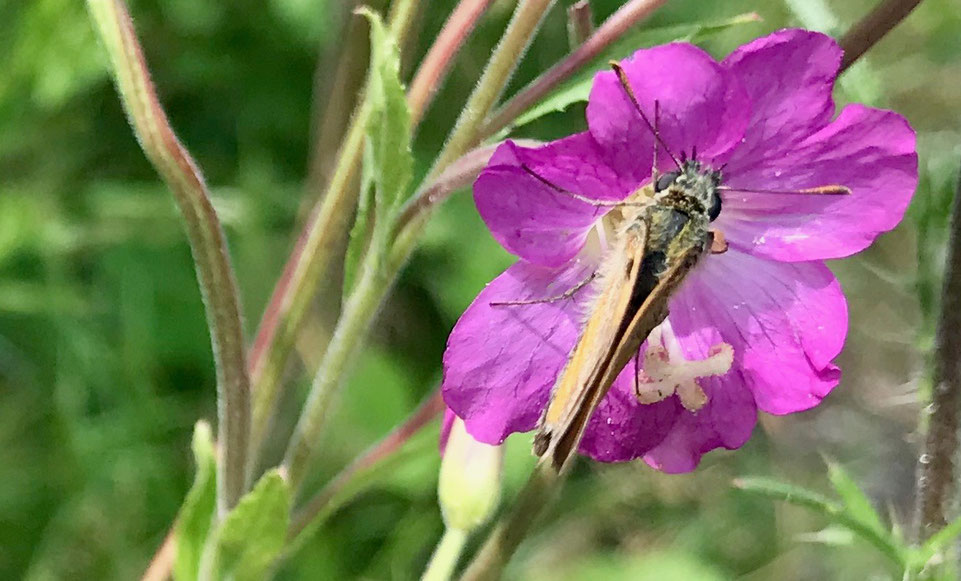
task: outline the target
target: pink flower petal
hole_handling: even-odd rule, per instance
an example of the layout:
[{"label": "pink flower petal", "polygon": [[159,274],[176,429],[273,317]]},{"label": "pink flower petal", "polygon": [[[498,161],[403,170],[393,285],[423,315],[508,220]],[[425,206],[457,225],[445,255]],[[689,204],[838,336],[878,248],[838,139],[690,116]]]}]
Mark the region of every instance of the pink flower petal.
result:
[{"label": "pink flower petal", "polygon": [[[717,161],[740,141],[750,115],[750,101],[735,77],[701,49],[689,44],[676,43],[638,51],[630,58],[621,63],[640,105],[650,121],[654,123],[654,101],[659,103],[659,130],[664,141],[674,155],[690,154],[695,146],[699,158],[709,161]],[[611,152],[611,164],[621,175],[628,176],[639,183],[648,180],[651,174],[651,159],[654,137],[629,100],[615,73],[610,71],[597,74],[589,98],[586,114],[590,132],[605,151]],[[670,162],[665,152],[659,152],[661,169],[669,167]]]},{"label": "pink flower petal", "polygon": [[743,445],[750,437],[757,420],[757,408],[752,393],[746,386],[740,370],[733,370],[724,376],[699,379],[699,384],[708,397],[708,403],[695,414],[682,409],[668,436],[655,448],[644,455],[644,461],[654,468],[669,473],[680,473],[692,471],[698,466],[702,455],[716,448],[736,449]]},{"label": "pink flower petal", "polygon": [[457,416],[454,413],[449,407],[445,407],[444,414],[442,421],[438,444],[439,446],[440,455],[443,456],[449,438],[453,423]]},{"label": "pink flower petal", "polygon": [[686,350],[693,344],[701,347],[722,341],[732,344],[735,354],[734,369],[739,369],[759,408],[769,413],[783,414],[806,410],[818,404],[838,383],[841,371],[831,363],[842,348],[847,328],[847,306],[839,284],[828,268],[821,262],[797,263],[779,263],[739,252],[733,249],[723,254],[708,256],[689,280],[672,299],[670,319],[674,333]]},{"label": "pink flower petal", "polygon": [[621,462],[636,459],[659,444],[671,433],[677,418],[685,412],[675,397],[649,406],[639,403],[635,394],[634,380],[635,368],[633,359],[624,369],[589,421],[579,448],[580,453],[602,462]]},{"label": "pink flower petal", "polygon": [[838,119],[795,145],[790,151],[762,158],[732,158],[727,167],[725,184],[734,187],[790,190],[837,184],[851,188],[851,195],[813,195],[727,192],[723,196],[724,208],[716,224],[737,248],[756,255],[787,261],[818,260],[848,256],[867,247],[879,234],[893,228],[901,220],[917,184],[918,177],[915,133],[899,114],[851,104],[844,109]]},{"label": "pink flower petal", "polygon": [[609,211],[610,207],[596,207],[553,189],[520,167],[525,166],[542,178],[565,190],[597,200],[619,200],[627,196],[637,185],[617,174],[606,164],[603,153],[590,135],[585,132],[536,148],[525,148],[508,141],[498,148],[487,167],[474,183],[474,197],[479,212],[495,238],[510,252],[530,262],[546,266],[559,266],[571,259],[582,247],[587,233],[599,216]]},{"label": "pink flower petal", "polygon": [[589,291],[583,289],[570,299],[529,305],[491,306],[490,302],[537,299],[557,296],[590,276],[593,268],[588,265],[573,264],[565,268],[546,268],[520,261],[509,268],[486,287],[463,314],[451,333],[444,359],[443,397],[450,409],[464,420],[467,430],[475,439],[488,444],[500,444],[510,433],[530,431],[537,424],[558,374],[569,356],[580,330],[580,305],[589,298]]},{"label": "pink flower petal", "polygon": [[760,38],[737,49],[723,61],[723,66],[737,76],[749,96],[751,103],[751,119],[742,144],[732,156],[733,160],[749,162],[760,158],[779,156],[828,123],[834,115],[835,108],[832,96],[834,81],[841,63],[842,51],[833,39],[821,33],[797,29],[788,29]]}]

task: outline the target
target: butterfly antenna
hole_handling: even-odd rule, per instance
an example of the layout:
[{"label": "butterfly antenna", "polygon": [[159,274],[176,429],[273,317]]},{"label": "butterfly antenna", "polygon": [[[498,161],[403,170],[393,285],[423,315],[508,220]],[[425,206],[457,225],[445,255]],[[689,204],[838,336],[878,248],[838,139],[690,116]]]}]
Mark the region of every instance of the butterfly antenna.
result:
[{"label": "butterfly antenna", "polygon": [[662,146],[670,157],[679,170],[681,168],[681,164],[673,154],[670,149],[660,136],[658,130],[650,121],[640,106],[630,85],[627,75],[618,62],[612,61],[610,65],[617,76],[621,85],[638,114],[654,136],[656,142]]},{"label": "butterfly antenna", "polygon": [[753,193],[772,194],[794,194],[817,195],[849,195],[853,192],[847,186],[836,184],[791,190],[768,189],[746,188],[726,186],[721,186],[717,187],[717,191],[727,191]]},{"label": "butterfly antenna", "polygon": [[659,180],[658,163],[658,143],[660,139],[659,134],[659,101],[655,99],[654,106],[654,123],[653,127],[654,131],[655,141],[653,145],[652,166],[652,178],[651,183],[655,185],[655,188]]}]

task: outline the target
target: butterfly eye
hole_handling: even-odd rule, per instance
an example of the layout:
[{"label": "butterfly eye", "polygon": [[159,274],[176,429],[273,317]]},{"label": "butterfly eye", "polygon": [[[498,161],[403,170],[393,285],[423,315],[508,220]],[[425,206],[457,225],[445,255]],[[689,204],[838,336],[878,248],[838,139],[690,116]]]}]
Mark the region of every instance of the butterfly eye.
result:
[{"label": "butterfly eye", "polygon": [[659,176],[655,185],[655,193],[665,190],[672,185],[679,176],[679,172],[669,172]]}]

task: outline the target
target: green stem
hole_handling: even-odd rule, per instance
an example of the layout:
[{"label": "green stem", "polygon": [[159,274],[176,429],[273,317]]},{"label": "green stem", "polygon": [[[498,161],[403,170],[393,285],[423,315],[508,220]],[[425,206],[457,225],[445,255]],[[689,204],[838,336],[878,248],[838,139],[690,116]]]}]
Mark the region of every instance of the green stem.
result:
[{"label": "green stem", "polygon": [[133,129],[145,153],[172,192],[184,219],[206,312],[207,323],[210,331],[217,381],[219,464],[217,483],[218,512],[221,516],[231,509],[245,492],[248,475],[248,446],[250,430],[250,389],[245,356],[239,295],[223,232],[202,176],[194,161],[176,137],[159,102],[127,9],[121,0],[88,0],[88,5],[109,56],[117,88]]},{"label": "green stem", "polygon": [[506,565],[523,539],[538,519],[556,498],[565,479],[566,472],[557,473],[548,462],[539,462],[525,486],[520,492],[509,513],[501,518],[469,565],[460,581],[496,580],[500,578]]},{"label": "green stem", "polygon": [[291,524],[290,537],[295,544],[304,532],[316,525],[341,503],[346,502],[345,491],[349,491],[357,479],[371,471],[377,466],[398,453],[418,433],[444,411],[444,405],[439,389],[413,413],[386,436],[354,460],[310,499],[293,517]]},{"label": "green stem", "polygon": [[[537,29],[545,14],[553,4],[553,0],[523,0],[516,9],[482,76],[461,113],[446,143],[423,184],[431,184],[437,181],[453,163],[466,154],[472,143],[476,142],[482,124],[510,79],[518,63],[529,46]],[[394,241],[389,255],[388,266],[391,277],[396,276],[411,254],[436,204],[431,203],[423,204],[424,196],[415,195],[401,213],[400,228],[394,233]],[[427,190],[423,186],[419,192]]]},{"label": "green stem", "polygon": [[[365,128],[371,110],[362,101],[354,116],[338,154],[338,159],[325,194],[314,208],[279,281],[264,316],[250,355],[254,394],[251,449],[256,453],[264,441],[277,404],[283,374],[297,337],[325,274],[334,262],[339,243],[349,225],[357,200],[358,190],[355,185],[361,168]],[[408,30],[412,15],[416,12],[418,0],[402,0],[392,8],[390,26],[391,32],[400,44]]]},{"label": "green stem", "polygon": [[456,567],[468,537],[467,531],[454,528],[447,528],[444,533],[433,554],[422,577],[422,581],[446,581],[450,579]]},{"label": "green stem", "polygon": [[665,3],[667,0],[629,0],[613,14],[588,38],[567,56],[526,86],[489,116],[485,120],[479,129],[476,138],[476,142],[489,138],[508,126],[519,116],[547,95],[559,85],[594,59],[604,50]]},{"label": "green stem", "polygon": [[[373,318],[416,242],[416,237],[405,238],[408,245],[402,261],[390,260],[374,252],[365,257],[362,274],[345,306],[310,392],[285,456],[284,464],[288,471],[292,489],[297,490],[302,484],[324,425],[330,401],[342,381],[360,346]],[[526,49],[547,9],[552,5],[553,0],[522,0],[452,133],[426,181],[430,181],[466,152],[466,144],[470,143],[478,125],[487,114],[508,81],[519,59]],[[393,247],[390,259],[398,254]]]},{"label": "green stem", "polygon": [[553,4],[554,0],[521,0],[475,89],[469,98],[443,148],[429,173],[427,181],[436,176],[464,154],[472,147],[480,126],[502,93],[519,62],[529,46],[542,19]]},{"label": "green stem", "polygon": [[391,284],[379,264],[382,258],[376,253],[371,253],[365,258],[360,277],[346,303],[320,367],[311,386],[308,398],[287,449],[283,464],[288,472],[291,490],[296,492],[302,484],[322,434],[331,400],[345,379],[350,366],[356,358],[365,336],[383,299],[388,294]]}]

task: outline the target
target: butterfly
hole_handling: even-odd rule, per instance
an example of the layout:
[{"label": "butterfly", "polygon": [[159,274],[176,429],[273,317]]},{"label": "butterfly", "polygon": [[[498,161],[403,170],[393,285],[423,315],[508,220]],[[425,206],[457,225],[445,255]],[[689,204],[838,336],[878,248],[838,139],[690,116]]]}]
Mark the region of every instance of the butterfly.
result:
[{"label": "butterfly", "polygon": [[[695,151],[678,159],[661,139],[657,126],[658,105],[655,101],[653,124],[638,103],[624,70],[616,63],[610,63],[634,109],[655,138],[654,165],[650,182],[619,202],[596,201],[560,188],[524,165],[522,170],[558,193],[598,206],[611,206],[620,212],[618,229],[595,274],[560,297],[491,305],[519,305],[567,298],[590,282],[597,294],[566,365],[558,377],[534,438],[534,453],[559,472],[567,466],[582,439],[587,423],[624,368],[635,359],[635,392],[641,403],[652,403],[664,397],[640,382],[639,347],[667,317],[669,299],[707,253],[723,253],[728,247],[721,232],[710,227],[723,208],[722,192],[734,190],[723,185],[723,172],[699,161]],[[723,343],[710,353],[711,365],[701,366],[698,376],[726,373],[733,361],[733,349]],[[851,190],[839,184],[791,191],[755,190],[751,192],[833,195],[849,194]],[[692,392],[681,402],[694,412],[706,402],[706,396],[689,377]],[[656,155],[659,146],[667,151],[676,169],[659,175]],[[658,363],[646,356],[645,369]]]}]

